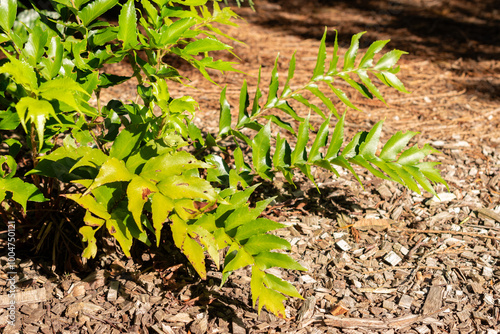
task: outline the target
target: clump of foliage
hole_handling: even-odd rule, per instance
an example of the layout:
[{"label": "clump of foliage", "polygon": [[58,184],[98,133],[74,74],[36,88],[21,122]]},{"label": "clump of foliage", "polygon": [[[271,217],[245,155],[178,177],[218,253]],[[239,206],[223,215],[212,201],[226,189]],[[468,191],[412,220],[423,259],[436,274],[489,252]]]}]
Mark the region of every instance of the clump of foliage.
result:
[{"label": "clump of foliage", "polygon": [[[0,178],[0,210],[5,218],[23,223],[28,208],[40,209],[49,204],[53,210],[64,210],[62,197],[78,203],[86,212],[79,229],[86,246],[83,257],[96,257],[99,233],[106,228],[128,256],[134,240],[160,245],[161,230],[167,225],[176,244],[202,278],[206,277],[205,253],[219,267],[221,250],[226,249],[222,267],[223,284],[232,272],[246,266],[252,266],[251,288],[253,304],[284,317],[283,301],[289,296],[301,298],[294,286],[267,272],[271,266],[300,271],[306,269],[281,250],[290,249],[289,242],[267,232],[281,228],[283,224],[258,217],[273,199],[269,198],[250,206],[248,199],[257,186],[255,179],[273,180],[279,171],[292,184],[294,172],[301,171],[313,182],[312,166],[324,168],[338,175],[335,165],[345,168],[357,176],[352,164],[366,168],[376,176],[398,182],[417,192],[422,188],[434,194],[432,181],[445,184],[433,162],[422,162],[433,150],[428,144],[421,148],[407,145],[416,132],[395,133],[377,154],[382,122],[377,123],[369,132],[359,132],[349,142],[344,140],[345,112],[341,115],[328,95],[334,96],[347,107],[357,110],[344,92],[335,86],[335,80],[343,80],[365,97],[385,100],[371,79],[376,76],[383,84],[407,92],[397,76],[399,68],[396,64],[403,52],[395,49],[373,60],[389,41],[375,41],[357,62],[360,34],[355,35],[341,62],[336,37],[331,55],[326,54],[326,31],[321,40],[316,65],[309,82],[298,89],[291,89],[296,63],[295,54],[291,59],[285,85],[280,89],[276,59],[265,98],[261,90],[260,74],[255,96],[250,98],[246,81],[241,88],[237,119],[233,121],[225,87],[220,94],[220,117],[218,134],[206,134],[192,122],[199,105],[191,96],[170,96],[168,82],[187,83],[188,79],[166,61],[165,55],[176,55],[195,67],[211,83],[211,71],[236,71],[235,63],[213,58],[213,51],[233,51],[223,40],[233,39],[218,28],[220,24],[234,26],[237,15],[228,7],[222,8],[217,1],[197,0],[152,0],[128,1],[122,5],[116,0],[53,0],[51,9],[18,8],[18,0],[1,0],[0,49],[4,56],[0,61],[0,124],[2,147]],[[111,101],[102,107],[99,98],[102,90],[133,78],[105,73],[104,64],[129,62],[137,82],[137,101]],[[314,129],[306,117],[296,114],[293,103],[302,104],[325,120],[318,129]],[[118,25],[100,19],[103,15],[119,5]],[[233,138],[236,148],[231,152],[220,145],[221,139]],[[281,118],[281,112],[299,123],[298,130]],[[322,104],[311,103],[306,92],[318,97]],[[251,159],[245,159],[244,148],[251,150]],[[98,101],[90,104],[92,95]],[[17,170],[21,161],[23,170]]]}]

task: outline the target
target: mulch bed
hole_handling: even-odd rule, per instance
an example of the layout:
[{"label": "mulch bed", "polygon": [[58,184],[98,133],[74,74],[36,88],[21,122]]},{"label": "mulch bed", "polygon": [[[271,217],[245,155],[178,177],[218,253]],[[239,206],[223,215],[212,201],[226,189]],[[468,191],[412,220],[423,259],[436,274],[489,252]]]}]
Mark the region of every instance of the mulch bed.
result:
[{"label": "mulch bed", "polygon": [[[347,136],[371,128],[375,122],[385,118],[383,142],[396,131],[417,130],[421,132],[413,141],[420,146],[428,142],[443,153],[432,158],[442,161],[443,176],[451,188],[437,186],[439,199],[427,194],[418,195],[394,183],[379,180],[361,171],[362,187],[346,172],[338,179],[320,170],[316,171],[320,193],[309,183],[298,176],[296,189],[280,181],[265,185],[257,196],[278,195],[277,199],[263,215],[289,225],[276,233],[292,243],[291,255],[307,268],[308,273],[271,269],[273,273],[293,283],[305,299],[291,299],[286,304],[287,320],[279,319],[263,310],[260,315],[252,308],[249,288],[250,272],[246,269],[235,272],[229,282],[220,288],[221,274],[212,266],[206,281],[201,281],[168,239],[161,247],[148,252],[138,251],[133,261],[119,252],[105,251],[95,260],[91,271],[63,274],[50,268],[51,261],[20,258],[18,270],[16,327],[7,326],[7,270],[0,272],[0,325],[4,333],[260,333],[499,333],[500,317],[500,62],[493,57],[499,53],[498,33],[487,40],[478,37],[481,33],[498,32],[498,10],[488,7],[488,0],[473,10],[464,5],[465,1],[394,1],[384,7],[381,1],[371,1],[367,8],[358,7],[356,2],[341,1],[333,7],[324,1],[301,2],[257,1],[257,14],[244,7],[237,11],[247,20],[242,29],[229,31],[248,45],[235,47],[247,76],[233,73],[214,78],[223,85],[228,84],[229,101],[238,101],[239,87],[245,78],[254,88],[259,64],[263,64],[263,82],[268,82],[274,58],[280,52],[280,76],[286,77],[287,63],[297,48],[296,86],[306,83],[313,68],[319,41],[326,25],[339,30],[342,53],[346,50],[351,34],[367,29],[366,40],[394,38],[389,47],[412,51],[402,61],[401,79],[412,93],[407,96],[382,87],[387,103],[362,99],[353,94],[350,99],[365,112],[349,111],[346,123]],[[184,65],[179,64],[198,91],[174,85],[170,90],[172,96],[191,95],[203,106],[195,121],[209,130],[217,130],[218,95],[220,88],[209,84]],[[129,99],[136,96],[130,84],[103,91],[103,99]],[[461,37],[434,33],[444,26],[453,27],[455,23]],[[418,16],[435,25],[411,26]],[[110,70],[123,75],[128,69],[113,66]],[[7,261],[6,252],[1,252],[0,265],[4,268]],[[402,17],[408,17],[408,27],[404,26]],[[312,117],[313,124],[318,125],[321,119]],[[443,41],[442,49],[434,42]],[[330,51],[333,35],[329,35]]]}]

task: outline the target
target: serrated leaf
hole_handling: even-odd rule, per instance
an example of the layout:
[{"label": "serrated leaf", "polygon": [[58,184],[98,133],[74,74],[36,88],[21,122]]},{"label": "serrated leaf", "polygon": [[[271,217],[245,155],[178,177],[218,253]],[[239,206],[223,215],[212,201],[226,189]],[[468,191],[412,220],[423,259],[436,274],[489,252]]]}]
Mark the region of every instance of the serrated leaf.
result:
[{"label": "serrated leaf", "polygon": [[82,240],[83,242],[87,242],[87,246],[85,248],[82,253],[83,258],[95,258],[95,257],[97,253],[97,248],[95,234],[97,230],[89,226],[82,226],[79,230],[79,232],[82,236]]},{"label": "serrated leaf", "polygon": [[47,119],[51,116],[55,118],[60,122],[51,104],[47,101],[43,100],[39,100],[29,97],[24,97],[16,104],[16,108],[20,121],[27,133],[26,121],[29,120],[34,124],[37,132],[39,143],[39,151],[43,148],[44,138],[45,124]]},{"label": "serrated leaf", "polygon": [[121,84],[127,81],[132,78],[129,76],[122,76],[106,73],[100,73],[98,79],[99,77],[99,80],[98,87],[103,88],[107,88]]},{"label": "serrated leaf", "polygon": [[119,24],[118,26],[119,28],[117,36],[117,39],[123,42],[123,49],[130,49],[134,47],[137,43],[137,18],[135,10],[135,5],[134,0],[128,0],[121,10],[118,19]]},{"label": "serrated leaf", "polygon": [[0,15],[0,27],[6,32],[10,31],[14,24],[16,18],[17,12],[17,5],[18,1],[16,0],[0,0],[0,8],[2,8],[2,15]]},{"label": "serrated leaf", "polygon": [[359,47],[359,40],[364,33],[366,33],[367,32],[362,32],[353,36],[351,40],[351,44],[349,48],[344,57],[344,62],[343,71],[350,71],[354,69],[354,65],[357,54]]},{"label": "serrated leaf", "polygon": [[41,26],[34,26],[30,32],[28,36],[28,40],[24,46],[22,53],[29,62],[31,66],[35,67],[38,62],[45,52],[45,46],[47,42],[47,36],[48,38],[47,32],[42,30]]},{"label": "serrated leaf", "polygon": [[255,263],[259,268],[263,270],[271,268],[276,267],[293,270],[299,270],[304,271],[308,270],[291,258],[289,255],[280,253],[270,252],[262,252],[255,256]]},{"label": "serrated leaf", "polygon": [[269,89],[267,102],[265,106],[265,108],[272,108],[276,106],[279,100],[277,94],[279,87],[279,78],[278,71],[277,71],[279,55],[278,55],[275,60],[274,66],[271,75],[271,81],[269,85]]},{"label": "serrated leaf", "polygon": [[133,243],[133,239],[132,235],[130,231],[121,219],[107,219],[106,222],[106,227],[108,231],[118,242],[122,250],[127,257],[130,257],[130,250]]},{"label": "serrated leaf", "polygon": [[259,67],[259,71],[255,94],[252,106],[251,115],[252,116],[254,115],[260,111],[259,101],[262,96],[262,93],[260,89],[261,75],[261,67]]},{"label": "serrated leaf", "polygon": [[281,138],[280,134],[279,132],[276,139],[276,143],[275,148],[276,146],[275,152],[273,156],[273,165],[276,167],[285,167],[290,165],[291,161],[291,149],[285,138]]},{"label": "serrated leaf", "polygon": [[272,115],[265,115],[261,117],[265,119],[266,119],[277,125],[281,128],[288,131],[294,135],[295,135],[295,131],[292,127],[290,123],[284,121],[280,118],[278,116]]},{"label": "serrated leaf", "polygon": [[173,200],[166,196],[162,194],[157,192],[152,195],[151,202],[152,217],[153,221],[153,225],[155,232],[156,241],[156,245],[159,246],[162,228],[167,218],[174,208],[174,204]]},{"label": "serrated leaf", "polygon": [[318,131],[316,135],[316,137],[312,145],[309,153],[308,162],[312,162],[318,160],[319,160],[323,157],[321,157],[320,148],[325,147],[328,139],[329,129],[330,118],[323,122]]},{"label": "serrated leaf", "polygon": [[188,236],[188,225],[181,219],[177,216],[175,214],[172,218],[172,223],[170,226],[175,244],[183,253],[187,258],[202,279],[206,279],[205,258],[203,248],[195,241]]},{"label": "serrated leaf", "polygon": [[226,98],[226,90],[227,86],[221,91],[220,100],[220,104],[219,127],[219,136],[223,136],[228,134],[230,129],[231,129],[231,112],[229,103]]},{"label": "serrated leaf", "polygon": [[11,193],[12,200],[20,204],[26,212],[27,200],[31,201],[42,202],[46,201],[46,200],[40,190],[34,185],[23,181],[19,178],[15,177],[7,179],[0,178],[0,203],[7,196],[7,192]]},{"label": "serrated leaf", "polygon": [[325,30],[321,40],[316,63],[313,73],[312,79],[310,80],[314,81],[320,79],[324,75],[325,69],[325,65],[326,55],[327,57],[325,42],[327,34],[327,30],[325,27]]},{"label": "serrated leaf", "polygon": [[[224,268],[222,272],[223,274],[232,272],[239,269],[255,263],[253,257],[242,248],[237,250],[236,251],[236,255],[231,259],[227,262],[225,262]],[[228,260],[228,257],[226,257],[226,260]]]},{"label": "serrated leaf", "polygon": [[[305,88],[311,92],[322,101],[329,110],[334,114],[336,118],[340,118],[336,109],[334,105],[330,99],[324,95],[324,93],[320,90],[319,89],[317,85],[313,84],[310,84]],[[327,119],[327,118],[324,114],[320,114],[320,115],[323,119]]]},{"label": "serrated leaf", "polygon": [[47,100],[56,100],[64,103],[73,108],[77,111],[81,111],[80,106],[77,100],[77,92],[87,94],[87,92],[76,82],[72,79],[68,77],[61,77],[54,79],[50,80],[41,84],[39,88],[40,95]]},{"label": "serrated leaf", "polygon": [[97,202],[95,198],[89,194],[84,195],[80,194],[66,194],[65,197],[71,199],[77,203],[85,209],[89,211],[93,214],[105,220],[111,219],[111,215],[105,206]]},{"label": "serrated leaf", "polygon": [[196,159],[194,156],[187,152],[183,151],[178,151],[174,153],[166,153],[148,160],[144,166],[140,174],[144,178],[157,181],[167,178],[174,175],[179,175],[192,169],[203,168],[211,168],[212,166]]},{"label": "serrated leaf", "polygon": [[287,98],[292,92],[290,87],[290,83],[293,78],[295,70],[296,64],[296,59],[295,57],[296,51],[294,51],[289,64],[288,74],[286,82],[282,93],[281,96],[282,99]]},{"label": "serrated leaf", "polygon": [[372,43],[361,60],[359,64],[359,68],[367,68],[372,66],[373,62],[374,55],[380,52],[384,47],[390,40],[380,40]]},{"label": "serrated leaf", "polygon": [[13,80],[18,84],[22,85],[30,91],[34,91],[38,88],[36,75],[34,70],[29,64],[24,61],[21,61],[8,55],[10,62],[6,63],[0,67],[0,73],[6,73],[12,76]]},{"label": "serrated leaf", "polygon": [[434,195],[436,195],[436,193],[428,179],[425,176],[417,167],[411,166],[403,166],[403,169],[407,171],[422,187],[424,190]]},{"label": "serrated leaf", "polygon": [[334,93],[344,104],[353,109],[358,110],[359,110],[356,106],[352,104],[345,93],[341,90],[336,88],[332,85],[329,82],[329,86]]},{"label": "serrated leaf", "polygon": [[83,25],[87,26],[93,21],[100,16],[109,10],[117,4],[118,4],[119,0],[95,0],[87,5],[80,11],[78,13],[79,18],[82,20]]},{"label": "serrated leaf", "polygon": [[255,235],[249,238],[247,242],[243,246],[248,253],[253,255],[272,250],[290,250],[290,243],[284,239],[274,235],[268,234],[261,234],[259,235]]},{"label": "serrated leaf", "polygon": [[416,183],[413,179],[411,174],[405,169],[400,165],[395,163],[391,163],[391,167],[393,168],[403,181],[406,187],[407,187],[411,190],[416,192],[420,194],[420,191]]},{"label": "serrated leaf", "polygon": [[294,166],[298,164],[306,163],[307,156],[306,149],[307,143],[309,139],[309,122],[310,114],[305,119],[305,121],[300,124],[298,132],[296,145],[291,155],[291,165]]},{"label": "serrated leaf", "polygon": [[186,31],[196,24],[196,20],[192,18],[188,17],[189,18],[182,18],[174,22],[166,28],[166,31],[161,34],[161,38],[160,42],[162,45],[171,44],[175,44],[183,35]]},{"label": "serrated leaf", "polygon": [[244,81],[240,91],[239,105],[239,109],[237,127],[238,128],[242,127],[244,124],[250,121],[247,109],[249,106],[249,96],[247,88],[247,82],[245,79]]},{"label": "serrated leaf", "polygon": [[375,96],[381,101],[386,104],[385,100],[378,89],[372,82],[367,73],[364,71],[360,70],[356,72],[358,76],[369,91],[369,92]]},{"label": "serrated leaf", "polygon": [[217,40],[212,38],[207,37],[207,38],[197,40],[188,44],[182,51],[189,55],[197,55],[201,53],[213,51],[225,50],[232,49],[232,47]]},{"label": "serrated leaf", "polygon": [[188,230],[189,230],[189,234],[192,238],[201,242],[216,265],[218,269],[220,265],[219,249],[218,248],[217,242],[214,236],[201,226],[197,225],[189,225]]},{"label": "serrated leaf", "polygon": [[375,70],[382,71],[391,69],[397,62],[403,54],[407,54],[408,53],[400,50],[392,50],[382,56],[374,67]]},{"label": "serrated leaf", "polygon": [[423,162],[416,165],[415,166],[426,177],[430,180],[437,183],[441,183],[445,185],[449,191],[449,189],[447,182],[441,177],[441,175],[439,169],[433,167],[440,164],[439,162]]},{"label": "serrated leaf", "polygon": [[397,156],[401,151],[408,143],[418,132],[409,131],[405,133],[399,131],[390,138],[384,146],[379,156],[382,160],[391,161],[396,160]]},{"label": "serrated leaf", "polygon": [[253,163],[257,172],[262,178],[267,179],[271,179],[267,173],[271,167],[270,150],[270,140],[271,134],[270,121],[257,134],[252,141],[252,155]]},{"label": "serrated leaf", "polygon": [[91,185],[84,194],[88,194],[90,192],[94,189],[108,183],[117,182],[123,182],[130,181],[134,175],[127,169],[123,160],[119,160],[114,157],[112,157],[102,165],[97,176],[94,180]]},{"label": "serrated leaf", "polygon": [[266,273],[263,282],[267,287],[273,290],[275,290],[291,297],[293,297],[303,299],[303,298],[292,284],[281,279],[271,274]]},{"label": "serrated leaf", "polygon": [[425,144],[420,150],[417,145],[415,145],[408,149],[403,152],[400,156],[397,162],[402,165],[415,165],[427,156],[432,153],[439,152],[428,144]]},{"label": "serrated leaf", "polygon": [[337,157],[329,161],[330,163],[344,168],[348,170],[353,174],[360,185],[362,185],[362,183],[359,177],[353,168],[347,160],[342,156],[337,156]]},{"label": "serrated leaf", "polygon": [[375,168],[371,165],[369,161],[368,161],[360,155],[357,155],[349,159],[349,162],[354,163],[366,169],[372,173],[374,175],[379,178],[384,179],[389,179],[388,177],[379,170]]},{"label": "serrated leaf", "polygon": [[267,219],[263,218],[259,218],[245,223],[238,228],[236,233],[234,237],[236,240],[241,241],[249,238],[255,235],[282,228],[287,225]]},{"label": "serrated leaf", "polygon": [[210,202],[215,202],[217,197],[216,192],[209,182],[201,178],[182,175],[174,175],[165,178],[157,184],[158,189],[165,195],[173,199],[205,199]]},{"label": "serrated leaf", "polygon": [[375,74],[382,82],[388,86],[392,87],[404,93],[409,93],[411,92],[407,91],[403,84],[396,75],[388,71],[386,71],[379,73],[375,73]]},{"label": "serrated leaf", "polygon": [[361,143],[359,149],[359,153],[363,158],[368,159],[375,157],[375,155],[378,145],[383,124],[383,120],[375,124],[366,137],[363,143]]},{"label": "serrated leaf", "polygon": [[155,184],[141,177],[142,176],[135,175],[130,182],[127,187],[128,205],[128,210],[131,212],[134,219],[140,230],[143,231],[141,220],[142,213],[144,204],[148,199],[150,195],[157,192],[158,190]]},{"label": "serrated leaf", "polygon": [[330,62],[329,67],[327,74],[330,75],[337,73],[337,69],[336,69],[339,57],[338,56],[338,31],[336,30],[334,30],[335,32],[334,47],[332,55],[332,58]]}]

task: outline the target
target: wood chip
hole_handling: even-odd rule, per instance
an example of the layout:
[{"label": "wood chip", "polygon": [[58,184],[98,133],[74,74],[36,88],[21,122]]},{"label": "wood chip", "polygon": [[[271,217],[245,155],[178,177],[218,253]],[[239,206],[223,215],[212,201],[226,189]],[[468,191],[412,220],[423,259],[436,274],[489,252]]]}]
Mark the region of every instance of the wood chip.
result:
[{"label": "wood chip", "polygon": [[70,317],[71,318],[76,317],[81,312],[85,313],[94,314],[100,311],[104,311],[104,308],[98,305],[88,302],[77,302],[79,303],[74,303],[69,305],[66,311],[66,316]]},{"label": "wood chip", "polygon": [[443,298],[444,296],[445,288],[441,286],[431,286],[431,287],[428,294],[427,295],[424,305],[422,308],[422,313],[426,314],[435,312],[436,311],[442,307]]},{"label": "wood chip", "polygon": [[478,216],[481,218],[488,218],[493,220],[497,222],[500,222],[500,214],[499,214],[492,210],[485,208],[479,208],[478,210],[477,208]]},{"label": "wood chip", "polygon": [[400,261],[401,263],[402,258],[397,255],[394,251],[390,251],[384,258],[384,260],[393,266],[396,266]]}]

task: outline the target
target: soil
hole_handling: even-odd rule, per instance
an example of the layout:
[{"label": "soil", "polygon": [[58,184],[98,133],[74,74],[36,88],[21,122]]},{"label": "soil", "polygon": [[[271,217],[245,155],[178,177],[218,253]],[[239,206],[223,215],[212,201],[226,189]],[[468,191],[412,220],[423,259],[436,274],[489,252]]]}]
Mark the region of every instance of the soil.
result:
[{"label": "soil", "polygon": [[[146,250],[137,245],[132,259],[122,256],[110,239],[98,259],[84,263],[74,258],[63,266],[52,267],[52,254],[32,254],[24,251],[19,256],[17,292],[20,298],[14,327],[7,325],[7,286],[6,251],[0,252],[0,328],[6,333],[294,333],[497,333],[500,329],[500,9],[498,1],[433,0],[357,1],[277,1],[256,0],[256,13],[247,7],[233,9],[247,21],[227,32],[246,44],[232,42],[244,73],[213,74],[220,87],[208,83],[194,70],[175,59],[171,60],[191,81],[196,90],[177,85],[170,88],[171,96],[192,95],[200,104],[201,110],[195,121],[209,132],[216,132],[220,88],[227,85],[228,98],[235,106],[243,79],[247,79],[250,93],[254,93],[260,64],[264,82],[268,82],[275,57],[279,53],[279,75],[286,78],[288,62],[295,50],[297,61],[295,85],[305,84],[314,68],[316,55],[324,29],[328,25],[327,46],[331,53],[336,28],[338,32],[341,55],[346,51],[352,34],[367,30],[360,43],[363,49],[375,40],[392,39],[387,47],[409,51],[401,60],[400,78],[412,94],[401,94],[392,89],[380,88],[387,103],[364,99],[339,82],[362,112],[348,111],[346,126],[348,139],[357,131],[367,130],[380,120],[385,119],[382,142],[398,131],[419,131],[413,142],[420,146],[429,143],[442,152],[436,156],[449,187],[437,186],[439,199],[426,194],[419,195],[390,182],[379,180],[360,170],[363,188],[346,172],[339,178],[317,170],[320,194],[308,181],[297,178],[297,190],[279,181],[262,186],[256,197],[278,196],[277,200],[265,213],[265,217],[286,223],[288,227],[276,233],[292,243],[291,255],[310,270],[306,272],[273,271],[273,273],[293,283],[305,299],[291,299],[286,302],[287,320],[279,319],[265,311],[258,314],[251,304],[248,270],[239,270],[223,287],[219,287],[221,276],[215,267],[210,268],[208,280],[202,282],[168,239],[157,249]],[[104,90],[102,100],[136,98],[131,83]],[[131,74],[128,68],[113,65],[106,70],[121,75]],[[322,118],[311,116],[313,124],[317,127]],[[298,109],[300,115],[307,115],[308,109]]]}]

